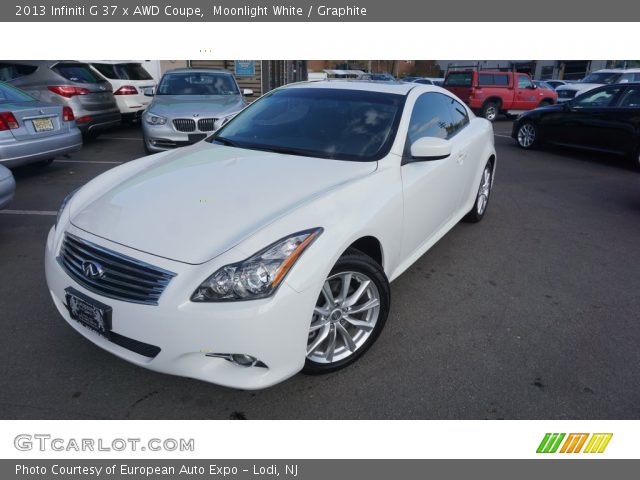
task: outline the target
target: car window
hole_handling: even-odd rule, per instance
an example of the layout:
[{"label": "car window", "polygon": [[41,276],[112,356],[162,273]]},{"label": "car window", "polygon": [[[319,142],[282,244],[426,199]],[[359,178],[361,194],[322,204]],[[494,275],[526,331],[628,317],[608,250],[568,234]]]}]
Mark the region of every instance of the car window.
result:
[{"label": "car window", "polygon": [[33,73],[37,70],[37,66],[31,65],[27,65],[17,64],[6,62],[0,62],[0,81],[7,81],[27,75]]},{"label": "car window", "polygon": [[529,77],[520,75],[519,77],[518,75],[518,88],[524,89],[529,88],[531,88],[533,85]]},{"label": "car window", "polygon": [[252,104],[231,120],[210,138],[211,142],[243,148],[319,158],[355,161],[376,161],[387,155],[396,136],[406,97],[400,94],[333,88],[309,88],[299,87],[272,91]]},{"label": "car window", "polygon": [[407,138],[407,148],[417,140],[424,137],[433,137],[445,139],[449,137],[452,126],[452,120],[450,112],[450,103],[447,96],[437,93],[424,93],[415,102],[410,121]]},{"label": "car window", "polygon": [[101,63],[92,63],[93,67],[97,69],[102,75],[109,79],[132,80],[152,80],[152,76],[147,72],[141,64],[135,63],[107,64]]},{"label": "car window", "polygon": [[4,103],[13,102],[24,102],[33,101],[34,98],[22,91],[4,83],[0,83],[0,104]]},{"label": "car window", "polygon": [[473,76],[472,72],[453,72],[448,75],[445,81],[445,85],[450,86],[471,86]]},{"label": "car window", "polygon": [[159,95],[239,95],[240,93],[232,75],[226,73],[208,72],[195,72],[182,72],[168,73],[163,76],[160,82],[157,93]]},{"label": "car window", "polygon": [[52,70],[71,82],[94,84],[97,83],[104,82],[104,80],[91,70],[88,64],[77,63],[57,63],[52,69]]},{"label": "car window", "polygon": [[575,99],[572,103],[573,107],[584,108],[605,107],[610,106],[613,100],[622,88],[617,87],[615,88],[611,88],[601,89],[594,92],[588,92]]},{"label": "car window", "polygon": [[425,84],[429,85],[433,85],[433,83],[431,80],[427,79],[418,79],[417,81],[416,79],[414,83]]},{"label": "car window", "polygon": [[478,85],[483,86],[508,86],[509,82],[509,78],[507,74],[480,73],[478,76]]},{"label": "car window", "polygon": [[621,98],[618,102],[617,106],[621,107],[636,108],[640,108],[640,87],[629,87],[624,93]]},{"label": "car window", "polygon": [[445,97],[448,103],[451,121],[448,138],[449,138],[457,133],[462,129],[469,123],[469,119],[467,111],[465,107],[461,103],[450,97]]},{"label": "car window", "polygon": [[585,77],[580,83],[585,83],[608,84],[617,83],[621,75],[619,72],[593,72]]}]

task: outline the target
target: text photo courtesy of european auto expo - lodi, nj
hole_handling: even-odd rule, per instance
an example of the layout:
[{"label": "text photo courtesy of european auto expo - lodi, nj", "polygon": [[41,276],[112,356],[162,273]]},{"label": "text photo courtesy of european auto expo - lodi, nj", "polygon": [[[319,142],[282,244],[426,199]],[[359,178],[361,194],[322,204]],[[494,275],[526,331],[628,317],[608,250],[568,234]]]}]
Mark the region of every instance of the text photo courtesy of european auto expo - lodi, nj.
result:
[{"label": "text photo courtesy of european auto expo - lodi, nj", "polygon": [[0,339],[2,418],[13,419],[637,419],[640,388],[633,365],[639,365],[640,279],[631,259],[640,258],[640,192],[640,60],[597,60],[477,61],[423,60],[0,60],[0,299],[5,330]]}]

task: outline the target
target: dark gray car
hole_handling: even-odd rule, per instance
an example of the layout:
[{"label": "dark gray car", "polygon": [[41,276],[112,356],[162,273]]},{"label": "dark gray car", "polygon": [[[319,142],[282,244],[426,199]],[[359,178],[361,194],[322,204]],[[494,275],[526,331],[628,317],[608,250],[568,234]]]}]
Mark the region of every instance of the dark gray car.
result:
[{"label": "dark gray car", "polygon": [[102,76],[90,68],[89,64],[73,61],[39,61],[0,61],[0,79],[18,87],[42,102],[61,104],[70,107],[74,114],[78,128],[84,133],[96,134],[101,130],[119,124],[121,119],[120,112],[113,95],[110,83]]}]

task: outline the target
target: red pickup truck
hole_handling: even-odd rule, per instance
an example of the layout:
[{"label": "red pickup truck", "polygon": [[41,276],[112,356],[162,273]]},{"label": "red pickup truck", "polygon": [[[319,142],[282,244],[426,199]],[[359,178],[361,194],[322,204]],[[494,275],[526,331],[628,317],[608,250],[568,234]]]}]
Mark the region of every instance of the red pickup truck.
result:
[{"label": "red pickup truck", "polygon": [[477,70],[455,70],[448,72],[443,87],[453,93],[466,103],[473,110],[486,119],[493,122],[497,117],[499,113],[515,114],[542,106],[553,104],[557,102],[557,92],[537,87],[528,75],[524,73],[501,71]]}]

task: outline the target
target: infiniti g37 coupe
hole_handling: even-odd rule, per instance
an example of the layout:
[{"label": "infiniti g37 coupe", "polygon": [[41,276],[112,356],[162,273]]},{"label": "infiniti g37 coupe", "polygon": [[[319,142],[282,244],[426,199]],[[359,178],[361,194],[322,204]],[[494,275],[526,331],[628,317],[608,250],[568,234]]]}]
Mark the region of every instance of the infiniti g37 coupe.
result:
[{"label": "infiniti g37 coupe", "polygon": [[491,123],[475,115],[453,95],[438,87],[425,85],[338,81],[295,84],[272,91],[245,109],[205,141],[124,164],[97,177],[65,200],[46,242],[46,277],[53,301],[66,322],[97,345],[130,362],[157,371],[244,389],[265,388],[300,372],[325,373],[350,365],[373,344],[383,328],[390,309],[390,284],[463,218],[476,223],[485,215],[492,186],[496,160]]}]

